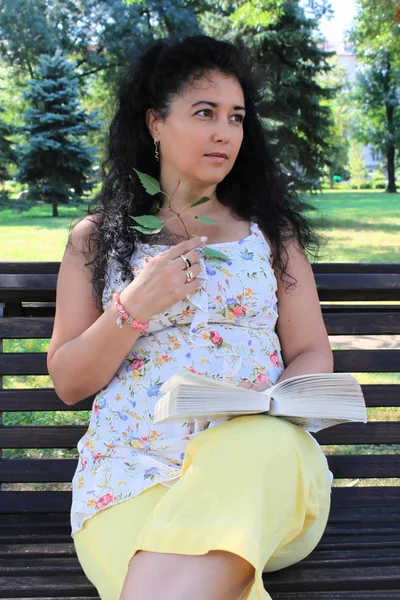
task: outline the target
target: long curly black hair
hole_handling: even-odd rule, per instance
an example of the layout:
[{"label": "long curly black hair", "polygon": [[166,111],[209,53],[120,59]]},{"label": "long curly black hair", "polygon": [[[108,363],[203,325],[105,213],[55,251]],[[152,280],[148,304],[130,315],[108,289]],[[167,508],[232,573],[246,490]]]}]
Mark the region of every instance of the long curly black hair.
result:
[{"label": "long curly black hair", "polygon": [[296,236],[304,250],[317,257],[321,237],[312,230],[309,218],[302,214],[305,210],[313,210],[312,206],[301,200],[291,186],[288,176],[273,155],[273,149],[269,146],[267,131],[257,113],[257,104],[264,96],[267,85],[262,68],[240,41],[230,42],[196,34],[177,42],[162,40],[154,43],[136,59],[131,64],[119,81],[115,114],[110,126],[107,155],[101,167],[102,189],[86,213],[95,216],[96,226],[88,238],[88,255],[91,259],[87,264],[91,269],[94,294],[99,307],[108,262],[110,258],[117,260],[121,268],[122,278],[131,282],[132,276],[129,261],[138,241],[145,241],[146,236],[131,227],[136,223],[129,217],[157,213],[162,204],[161,195],[149,196],[133,169],[138,170],[159,179],[160,166],[155,157],[153,139],[146,125],[145,117],[147,109],[152,108],[164,118],[168,118],[171,101],[193,81],[206,75],[212,70],[235,77],[241,85],[245,99],[246,117],[243,123],[243,140],[235,164],[227,176],[216,186],[217,199],[241,218],[256,221],[270,241],[274,267],[279,271],[279,277],[283,280],[288,262],[288,255],[283,243]]}]

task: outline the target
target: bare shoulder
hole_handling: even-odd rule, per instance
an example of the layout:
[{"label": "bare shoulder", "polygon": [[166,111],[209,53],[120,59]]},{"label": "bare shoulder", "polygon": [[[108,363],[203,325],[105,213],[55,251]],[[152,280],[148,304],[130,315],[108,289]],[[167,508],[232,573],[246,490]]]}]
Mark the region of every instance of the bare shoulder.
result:
[{"label": "bare shoulder", "polygon": [[90,238],[97,228],[100,220],[100,215],[95,214],[93,215],[88,215],[75,224],[72,228],[69,234],[66,250],[68,250],[75,254],[80,254],[84,252],[90,253],[94,252],[94,248],[91,249]]},{"label": "bare shoulder", "polygon": [[[295,275],[293,274],[303,267],[311,269],[311,266],[308,259],[307,254],[303,247],[299,241],[297,236],[293,233],[293,237],[287,240],[283,240],[282,244],[286,251],[287,255],[283,257],[285,264],[287,262],[285,269],[286,274],[289,274],[289,279]],[[275,275],[278,281],[278,285],[282,285],[281,277],[282,273],[279,267],[276,263],[277,253],[277,249],[265,232],[260,229],[270,249],[273,262]],[[293,290],[294,286],[289,286]]]}]

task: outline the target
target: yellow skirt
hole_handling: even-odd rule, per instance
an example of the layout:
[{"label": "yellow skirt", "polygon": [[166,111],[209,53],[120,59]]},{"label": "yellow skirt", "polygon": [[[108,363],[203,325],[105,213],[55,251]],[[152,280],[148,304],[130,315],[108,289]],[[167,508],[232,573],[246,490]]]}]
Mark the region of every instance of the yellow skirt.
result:
[{"label": "yellow skirt", "polygon": [[238,417],[206,430],[190,441],[186,449],[180,479],[171,487],[157,484],[131,499],[102,510],[84,523],[83,528],[74,535],[75,548],[85,574],[97,589],[102,600],[118,600],[131,559],[138,550],[189,555],[202,555],[214,550],[230,551],[244,558],[255,567],[255,578],[243,596],[245,600],[264,600],[270,598],[263,585],[261,573],[279,570],[302,560],[316,547],[325,530],[329,514],[331,486],[327,461],[320,447],[303,429],[280,418],[256,415]]}]

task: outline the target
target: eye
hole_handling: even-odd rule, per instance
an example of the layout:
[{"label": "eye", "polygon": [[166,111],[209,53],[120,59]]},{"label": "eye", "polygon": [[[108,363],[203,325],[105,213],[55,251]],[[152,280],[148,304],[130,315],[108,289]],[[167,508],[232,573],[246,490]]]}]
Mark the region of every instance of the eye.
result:
[{"label": "eye", "polygon": [[205,112],[212,113],[212,110],[210,109],[201,109],[200,111],[196,112],[196,114],[200,114],[201,112]]},{"label": "eye", "polygon": [[[233,115],[233,117],[238,117],[238,123],[243,123],[244,117],[242,114],[236,113],[238,114]],[[212,109],[201,109],[201,110],[196,112],[195,114],[206,113],[211,113],[212,115]],[[205,116],[207,116],[206,114]]]}]

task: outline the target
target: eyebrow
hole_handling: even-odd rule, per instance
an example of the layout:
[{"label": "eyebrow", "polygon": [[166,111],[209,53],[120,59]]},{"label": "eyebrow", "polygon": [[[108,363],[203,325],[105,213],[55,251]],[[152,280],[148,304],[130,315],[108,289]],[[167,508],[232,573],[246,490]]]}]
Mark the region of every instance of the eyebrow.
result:
[{"label": "eyebrow", "polygon": [[[215,108],[219,106],[218,103],[213,102],[209,101],[198,101],[191,105],[194,107],[198,105],[199,104],[208,104],[213,107]],[[235,111],[236,110],[241,110],[245,111],[245,107],[243,106],[237,105],[233,107]]]}]

